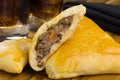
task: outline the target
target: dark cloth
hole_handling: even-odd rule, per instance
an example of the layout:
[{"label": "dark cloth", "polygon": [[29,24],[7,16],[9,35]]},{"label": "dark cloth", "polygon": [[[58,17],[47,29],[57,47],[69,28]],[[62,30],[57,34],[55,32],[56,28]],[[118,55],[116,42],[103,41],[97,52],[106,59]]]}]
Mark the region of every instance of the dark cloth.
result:
[{"label": "dark cloth", "polygon": [[116,5],[110,5],[102,3],[88,2],[68,2],[64,4],[64,9],[68,8],[75,5],[84,4],[82,5],[86,6],[87,10],[86,15],[88,17],[94,21],[104,30],[105,30],[109,31],[113,33],[120,34],[120,6],[119,5],[115,6]]}]

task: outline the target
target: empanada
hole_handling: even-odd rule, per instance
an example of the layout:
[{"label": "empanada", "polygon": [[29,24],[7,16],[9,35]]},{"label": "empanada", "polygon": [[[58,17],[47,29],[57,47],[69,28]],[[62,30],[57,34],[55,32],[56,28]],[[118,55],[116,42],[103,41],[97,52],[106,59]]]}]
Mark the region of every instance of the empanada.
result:
[{"label": "empanada", "polygon": [[86,8],[82,5],[77,5],[79,6],[75,6],[65,10],[65,11],[62,12],[57,16],[51,20],[43,24],[36,33],[34,37],[33,38],[33,42],[31,48],[30,47],[29,60],[30,65],[34,70],[38,71],[43,70],[46,62],[49,57],[55,52],[58,47],[68,39],[69,39],[72,34],[76,28],[79,24],[79,23],[84,15],[86,11]]},{"label": "empanada", "polygon": [[46,71],[48,76],[53,79],[68,78],[74,77],[82,75],[88,75],[101,74],[116,73],[120,74],[120,44],[118,43],[110,36],[105,32],[97,25],[91,20],[85,17],[84,17],[80,24],[79,25],[76,30],[72,37],[63,44],[48,60],[46,64]]},{"label": "empanada", "polygon": [[21,73],[23,69],[27,63],[27,61],[28,57],[27,57],[29,49],[31,43],[31,39],[20,39],[18,40],[6,40],[2,42],[0,42],[0,70],[3,70],[7,72],[14,73]]}]

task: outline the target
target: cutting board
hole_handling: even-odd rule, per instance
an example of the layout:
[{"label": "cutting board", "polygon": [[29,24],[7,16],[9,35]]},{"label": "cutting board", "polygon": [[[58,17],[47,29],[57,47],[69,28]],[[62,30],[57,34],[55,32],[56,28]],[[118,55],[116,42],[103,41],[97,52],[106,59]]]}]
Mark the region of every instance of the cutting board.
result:
[{"label": "cutting board", "polygon": [[[3,71],[0,71],[0,80],[51,80],[53,79],[49,79],[45,73],[45,71],[40,72],[36,72],[32,70],[28,65],[23,71],[21,74],[15,74],[7,73]],[[59,79],[62,80],[120,80],[120,75],[114,74],[109,74],[105,75],[96,75],[82,76],[77,77],[69,79]]]}]

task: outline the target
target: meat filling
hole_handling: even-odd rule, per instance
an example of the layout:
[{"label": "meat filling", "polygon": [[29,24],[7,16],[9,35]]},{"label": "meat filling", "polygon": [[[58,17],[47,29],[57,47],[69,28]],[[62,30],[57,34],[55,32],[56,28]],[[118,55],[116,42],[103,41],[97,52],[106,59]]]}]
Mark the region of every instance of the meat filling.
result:
[{"label": "meat filling", "polygon": [[52,45],[53,45],[57,43],[61,40],[62,36],[61,32],[70,27],[71,24],[73,19],[73,16],[70,16],[66,17],[62,19],[56,24],[52,25],[47,31],[47,32],[44,33],[38,37],[38,41],[36,47],[35,48],[37,52],[37,56],[36,59],[38,63],[37,65],[40,66],[43,64],[41,61],[45,56],[47,56],[48,53],[49,55]]}]

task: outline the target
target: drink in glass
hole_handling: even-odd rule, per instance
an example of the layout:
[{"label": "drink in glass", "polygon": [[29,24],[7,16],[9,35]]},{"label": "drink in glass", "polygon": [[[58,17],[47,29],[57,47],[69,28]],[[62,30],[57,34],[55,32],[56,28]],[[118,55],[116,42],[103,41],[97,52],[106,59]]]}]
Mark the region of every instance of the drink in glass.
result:
[{"label": "drink in glass", "polygon": [[0,0],[0,27],[8,27],[13,26],[17,24],[18,24],[18,22],[23,24],[27,23],[27,20],[29,16],[29,5],[28,7],[29,3],[28,5],[28,0]]},{"label": "drink in glass", "polygon": [[52,18],[57,15],[57,14],[61,12],[62,8],[62,6],[63,0],[30,0],[30,6],[31,12],[33,15],[45,20],[47,20],[48,18],[48,20]]}]

